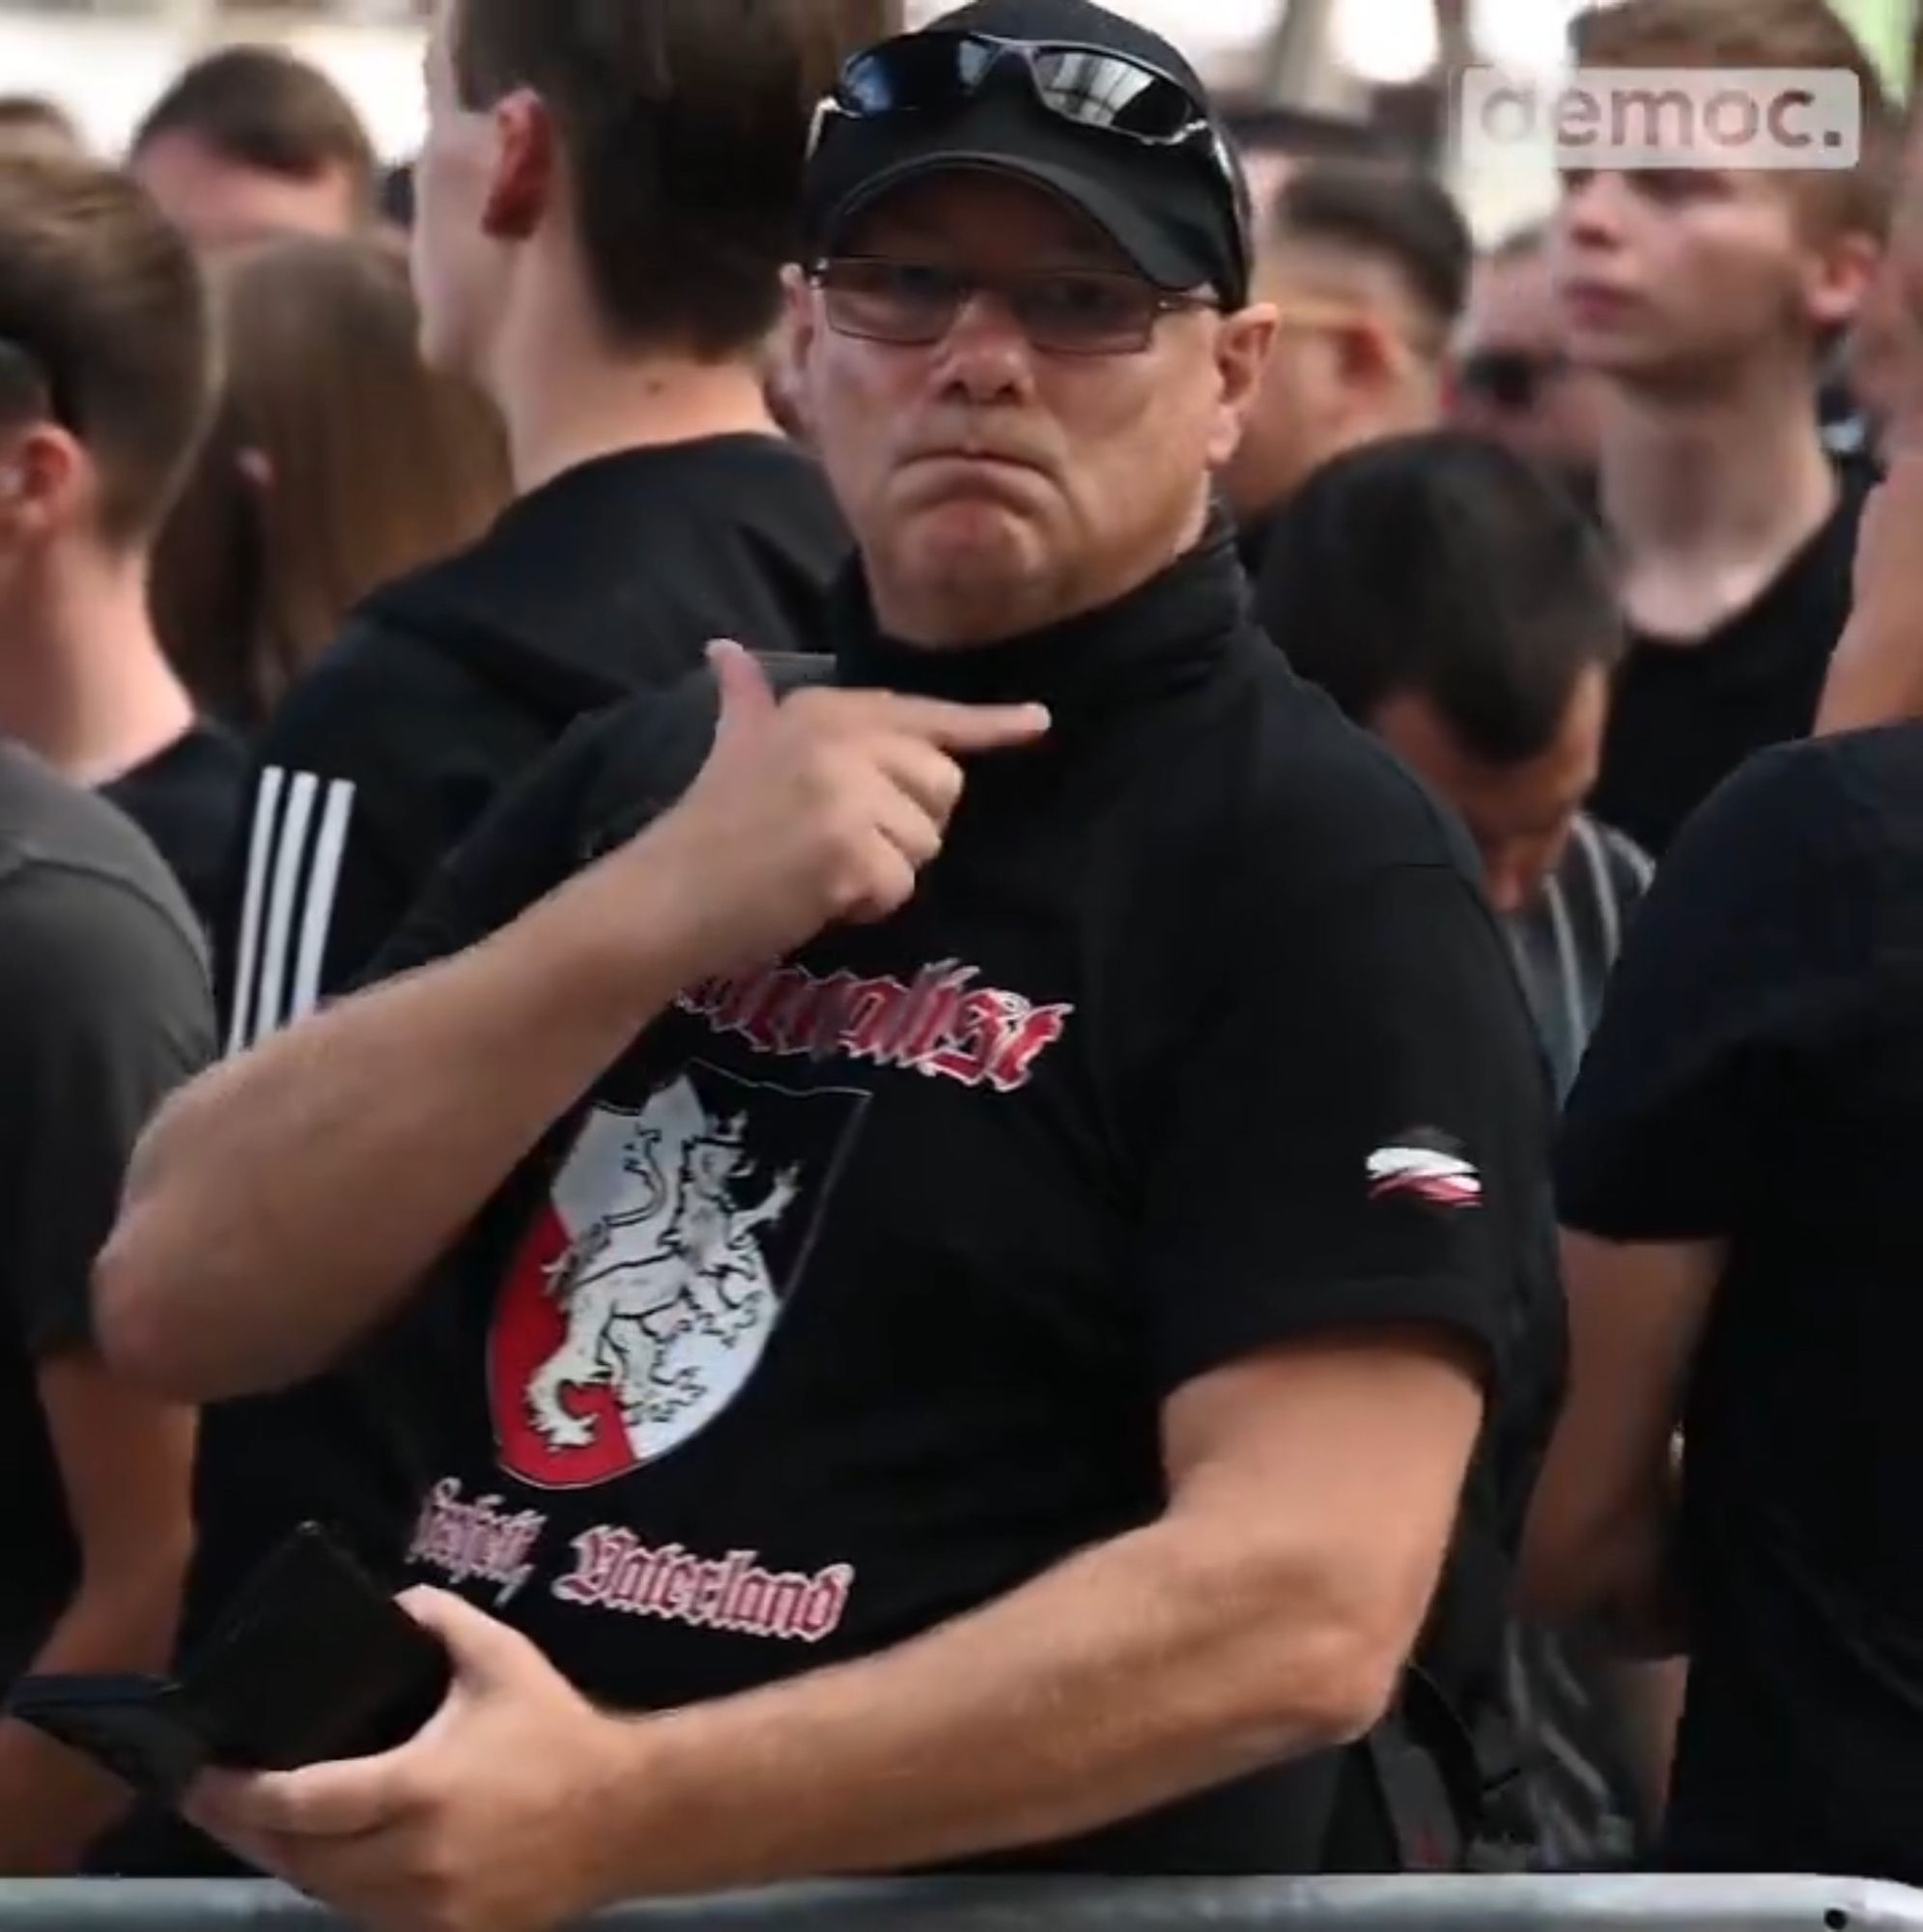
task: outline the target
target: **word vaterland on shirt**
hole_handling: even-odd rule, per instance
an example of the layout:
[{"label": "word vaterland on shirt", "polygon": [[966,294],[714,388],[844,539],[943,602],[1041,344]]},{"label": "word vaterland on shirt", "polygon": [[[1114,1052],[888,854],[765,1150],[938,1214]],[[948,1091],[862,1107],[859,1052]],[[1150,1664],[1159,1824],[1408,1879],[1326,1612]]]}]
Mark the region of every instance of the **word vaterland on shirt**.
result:
[{"label": "word vaterland on shirt", "polygon": [[[873,1099],[856,1084],[790,1087],[695,1058],[679,1067],[637,1105],[592,1103],[519,1246],[495,1302],[488,1351],[489,1395],[498,1466],[518,1484],[552,1494],[602,1488],[642,1471],[706,1430],[748,1387],[803,1276],[825,1211]],[[978,969],[944,960],[907,979],[816,976],[792,965],[698,986],[680,1000],[683,1012],[770,1057],[863,1063],[1008,1095],[1028,1086],[1038,1059],[1062,1037],[1074,1009],[978,985]],[[570,1538],[574,1566],[549,1586],[556,1602],[719,1631],[818,1643],[841,1624],[857,1577],[846,1562],[806,1571],[772,1566],[753,1548],[703,1553],[647,1542],[620,1522],[602,1522]],[[471,1501],[452,1477],[434,1488],[416,1531],[411,1559],[458,1582],[493,1583],[503,1606],[527,1587],[549,1515],[487,1495]]]},{"label": "word vaterland on shirt", "polygon": [[[753,1550],[735,1549],[719,1559],[702,1558],[678,1544],[649,1547],[626,1527],[600,1524],[573,1538],[574,1567],[552,1582],[551,1595],[563,1603],[754,1636],[818,1644],[840,1625],[857,1574],[852,1566],[836,1563],[812,1574],[769,1570]],[[495,1584],[502,1608],[518,1595],[535,1571],[529,1559],[549,1522],[540,1511],[508,1512],[497,1495],[466,1501],[456,1479],[437,1483],[420,1516],[409,1559],[461,1583],[477,1580]]]}]

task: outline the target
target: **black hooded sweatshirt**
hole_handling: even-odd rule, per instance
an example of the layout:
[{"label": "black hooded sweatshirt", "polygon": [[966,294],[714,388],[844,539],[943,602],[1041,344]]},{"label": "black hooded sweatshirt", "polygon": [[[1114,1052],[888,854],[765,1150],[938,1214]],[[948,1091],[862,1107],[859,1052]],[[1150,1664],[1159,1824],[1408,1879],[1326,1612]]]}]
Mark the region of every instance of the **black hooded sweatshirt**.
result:
[{"label": "black hooded sweatshirt", "polygon": [[[774,437],[735,435],[615,454],[581,465],[514,503],[476,546],[372,596],[264,734],[215,951],[229,1051],[245,1048],[348,987],[481,814],[575,723],[637,690],[678,681],[700,663],[708,639],[724,636],[778,655],[818,646],[825,592],[849,549],[840,518],[813,461]],[[201,1548],[189,1594],[188,1641],[279,1536],[309,1517],[331,1522],[376,1566],[391,1558],[413,1508],[407,1391],[379,1344],[338,1373],[282,1394],[213,1406],[204,1417],[200,1473]]]}]

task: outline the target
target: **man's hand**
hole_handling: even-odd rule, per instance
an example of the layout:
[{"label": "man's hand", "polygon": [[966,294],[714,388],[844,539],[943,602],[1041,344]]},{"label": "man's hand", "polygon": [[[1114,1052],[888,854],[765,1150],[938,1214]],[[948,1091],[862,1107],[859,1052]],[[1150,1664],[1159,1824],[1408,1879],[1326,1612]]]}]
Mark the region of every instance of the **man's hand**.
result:
[{"label": "man's hand", "polygon": [[650,852],[676,851],[703,921],[703,953],[713,949],[712,971],[764,964],[835,923],[881,921],[911,898],[919,873],[938,855],[964,787],[963,757],[1034,743],[1050,727],[1047,712],[1035,705],[973,706],[870,691],[808,688],[778,703],[757,662],[738,645],[721,641],[710,649],[721,695],[720,727],[706,766],[682,801],[636,842]]},{"label": "man's hand", "polygon": [[252,1862],[376,1932],[545,1932],[608,1903],[610,1791],[624,1761],[615,1751],[619,1723],[589,1707],[528,1641],[456,1597],[422,1589],[402,1599],[406,1607],[448,1647],[454,1665],[454,1685],[440,1712],[413,1741],[383,1756],[268,1775],[208,1774],[194,1786],[184,1809],[190,1820]]}]

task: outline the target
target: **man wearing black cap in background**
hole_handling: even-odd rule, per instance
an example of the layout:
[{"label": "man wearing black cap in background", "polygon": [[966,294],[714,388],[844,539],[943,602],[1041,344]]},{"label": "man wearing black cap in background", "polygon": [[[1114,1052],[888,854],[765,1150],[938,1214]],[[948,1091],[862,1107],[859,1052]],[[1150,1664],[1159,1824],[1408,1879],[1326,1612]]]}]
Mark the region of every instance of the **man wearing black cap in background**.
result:
[{"label": "man wearing black cap in background", "polygon": [[366,1923],[525,1928],[627,1897],[828,1873],[955,1867],[1145,1873],[1315,1870],[1346,1744],[1384,1712],[1428,1613],[1466,1484],[1544,1427],[1551,1391],[1519,1343],[1553,1297],[1542,1081],[1522,1003],[1467,850],[1414,781],[1294,676],[1246,615],[1246,587],[1209,491],[1258,383],[1274,318],[1248,305],[1246,202],[1199,84],[1163,43],[1080,0],[990,1],[853,61],[821,119],[791,314],[811,423],[862,552],[833,606],[831,683],[778,696],[738,646],[715,646],[711,676],[581,728],[452,862],[361,992],[216,1070],[150,1137],[100,1275],[100,1324],[116,1360],[157,1384],[212,1396],[311,1372],[417,1295],[462,1311],[463,1353],[420,1376],[442,1458],[414,1539],[414,1612],[453,1652],[458,1688],[427,1732],[386,1758],[203,1783],[193,1813],[247,1855]]}]

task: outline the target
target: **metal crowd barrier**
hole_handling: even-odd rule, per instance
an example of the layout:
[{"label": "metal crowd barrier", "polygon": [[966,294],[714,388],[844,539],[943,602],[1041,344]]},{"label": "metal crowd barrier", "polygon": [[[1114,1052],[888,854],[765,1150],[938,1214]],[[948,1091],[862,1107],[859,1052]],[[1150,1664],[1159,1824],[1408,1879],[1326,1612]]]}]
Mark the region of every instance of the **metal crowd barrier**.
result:
[{"label": "metal crowd barrier", "polygon": [[[597,1932],[1923,1932],[1923,1891],[1858,1881],[1796,1878],[1609,1877],[1556,1879],[1504,1878],[1182,1881],[972,1880],[818,1886],[624,1909],[593,1921]],[[57,1884],[0,1883],[0,1932],[335,1932],[342,1922],[277,1886],[102,1880]]]}]

